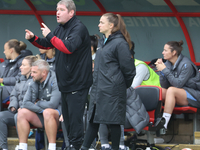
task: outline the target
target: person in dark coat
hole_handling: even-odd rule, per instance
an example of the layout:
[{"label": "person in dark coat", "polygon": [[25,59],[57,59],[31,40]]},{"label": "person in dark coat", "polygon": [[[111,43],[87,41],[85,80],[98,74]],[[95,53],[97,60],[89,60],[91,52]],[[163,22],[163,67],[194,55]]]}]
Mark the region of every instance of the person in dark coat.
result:
[{"label": "person in dark coat", "polygon": [[135,70],[134,59],[131,55],[130,50],[132,46],[129,34],[126,29],[124,22],[120,16],[112,13],[105,13],[100,19],[99,28],[100,32],[104,34],[103,38],[99,40],[96,55],[93,76],[93,84],[91,90],[90,96],[89,113],[89,123],[81,149],[88,149],[96,136],[99,128],[99,124],[106,124],[110,126],[111,132],[112,149],[118,150],[121,132],[120,125],[123,125],[125,123],[126,103],[126,89],[131,86],[133,79],[135,75]]},{"label": "person in dark coat", "polygon": [[176,104],[181,106],[188,105],[194,107],[200,108],[200,74],[196,66],[190,59],[185,56],[181,54],[183,41],[178,42],[176,41],[170,41],[165,44],[164,49],[162,53],[163,55],[165,60],[167,60],[164,64],[162,60],[163,59],[158,59],[155,63],[160,76],[160,82],[162,89],[162,95],[164,103],[165,103],[163,117],[164,117],[166,122],[164,126],[167,130],[167,126],[174,108]]},{"label": "person in dark coat", "polygon": [[4,46],[4,53],[6,58],[5,58],[4,62],[0,64],[0,80],[1,88],[3,88],[2,96],[2,100],[4,100],[9,97],[14,87],[16,82],[20,77],[21,76],[19,67],[20,68],[22,61],[23,60],[25,56],[32,55],[32,52],[28,50],[24,50],[26,49],[26,44],[23,42],[16,39],[11,39],[5,43]]},{"label": "person in dark coat", "polygon": [[71,149],[80,149],[83,139],[84,133],[83,120],[83,116],[85,108],[85,104],[87,100],[88,92],[92,84],[92,68],[91,45],[89,33],[86,27],[76,16],[76,8],[75,4],[73,0],[60,0],[57,4],[57,8],[56,17],[59,24],[57,28],[53,32],[42,22],[43,28],[41,28],[44,38],[39,38],[26,28],[26,33],[25,38],[31,42],[31,43],[39,48],[47,49],[54,48],[56,52],[55,59],[55,71],[59,89],[62,94],[62,108],[64,123],[67,130]]},{"label": "person in dark coat", "polygon": [[[127,150],[130,148],[124,145],[124,128],[134,128],[137,133],[141,133],[140,132],[149,122],[149,116],[144,105],[143,104],[139,96],[134,89],[136,87],[140,85],[153,85],[160,86],[159,81],[159,76],[149,67],[142,61],[135,59],[134,63],[136,68],[136,74],[133,81],[132,86],[127,89],[126,112],[126,118],[125,125],[121,125],[121,136],[120,141],[119,150]],[[109,144],[109,138],[108,140],[109,134],[109,129],[107,125],[105,124],[100,124],[99,131],[99,135],[101,143],[101,149],[104,150],[111,150],[111,146]],[[132,47],[130,51],[133,58],[135,53],[134,50],[135,43],[132,40]]]}]

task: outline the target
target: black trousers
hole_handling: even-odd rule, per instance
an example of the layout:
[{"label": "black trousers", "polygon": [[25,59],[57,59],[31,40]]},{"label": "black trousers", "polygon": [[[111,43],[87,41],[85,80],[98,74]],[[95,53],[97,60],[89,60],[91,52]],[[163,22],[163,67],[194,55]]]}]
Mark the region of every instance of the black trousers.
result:
[{"label": "black trousers", "polygon": [[[83,144],[81,149],[84,150],[88,150],[92,143],[95,138],[96,137],[99,130],[99,125],[101,124],[97,123],[93,123],[94,115],[96,107],[97,106],[95,106],[92,116],[91,121],[90,119],[89,124],[85,135]],[[111,130],[111,136],[112,146],[112,150],[119,150],[119,146],[121,133],[121,129],[119,124],[108,124],[108,125]]]},{"label": "black trousers", "polygon": [[75,149],[79,149],[82,144],[84,134],[83,117],[85,106],[87,99],[89,88],[87,89],[85,89],[68,93],[62,93],[62,112],[64,120],[64,125],[67,131],[70,145],[73,145]]}]

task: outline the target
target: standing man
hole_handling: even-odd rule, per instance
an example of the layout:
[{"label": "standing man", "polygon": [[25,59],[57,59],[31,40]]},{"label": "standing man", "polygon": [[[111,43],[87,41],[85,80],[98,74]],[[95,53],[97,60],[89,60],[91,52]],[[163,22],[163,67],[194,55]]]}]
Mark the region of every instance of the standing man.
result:
[{"label": "standing man", "polygon": [[31,43],[39,48],[48,49],[55,47],[56,49],[55,61],[56,70],[55,70],[57,78],[59,89],[62,95],[62,107],[65,126],[67,130],[70,144],[70,149],[79,149],[82,143],[83,135],[83,115],[89,89],[92,84],[92,67],[91,50],[91,46],[90,37],[87,28],[83,25],[81,21],[77,19],[75,15],[76,11],[76,7],[73,0],[62,0],[57,3],[57,11],[56,15],[59,26],[52,33],[49,28],[43,23],[43,28],[41,28],[44,38],[40,38],[35,35],[30,31],[26,29],[25,38],[29,40]]}]

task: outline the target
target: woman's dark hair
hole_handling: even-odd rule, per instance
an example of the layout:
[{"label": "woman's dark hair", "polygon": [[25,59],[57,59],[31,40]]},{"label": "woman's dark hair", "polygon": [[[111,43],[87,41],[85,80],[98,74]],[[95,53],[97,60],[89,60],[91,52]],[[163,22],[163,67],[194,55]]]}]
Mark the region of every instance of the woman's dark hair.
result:
[{"label": "woman's dark hair", "polygon": [[20,51],[26,49],[26,44],[24,42],[20,41],[19,41],[16,39],[12,39],[6,42],[7,43],[8,43],[9,48],[14,48],[15,52],[19,54],[22,52]]},{"label": "woman's dark hair", "polygon": [[90,36],[91,42],[91,46],[92,46],[95,53],[96,53],[97,46],[98,44],[98,40],[100,39],[99,35],[95,34],[96,35],[92,35]]},{"label": "woman's dark hair", "polygon": [[130,50],[132,47],[132,45],[130,36],[127,30],[126,31],[126,26],[122,18],[119,14],[107,13],[102,15],[106,17],[107,17],[107,18],[109,22],[114,24],[114,26],[111,32],[112,34],[119,30],[120,30],[124,37],[127,42],[128,42],[129,48]]},{"label": "woman's dark hair", "polygon": [[183,49],[182,44],[183,46],[183,41],[181,40],[180,42],[174,41],[170,41],[166,43],[166,44],[170,46],[171,50],[172,53],[174,50],[177,52],[177,56],[178,56],[182,53],[181,52]]}]

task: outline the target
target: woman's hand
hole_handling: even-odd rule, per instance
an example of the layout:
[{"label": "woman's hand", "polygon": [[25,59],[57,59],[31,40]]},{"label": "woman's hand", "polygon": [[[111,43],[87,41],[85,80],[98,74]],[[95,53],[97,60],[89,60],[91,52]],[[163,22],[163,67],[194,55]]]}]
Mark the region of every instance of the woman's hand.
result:
[{"label": "woman's hand", "polygon": [[163,63],[162,58],[161,58],[157,59],[158,60],[154,63],[156,64],[154,65],[161,64]]},{"label": "woman's hand", "polygon": [[163,63],[162,58],[161,58],[157,60],[155,64],[158,71],[161,71],[166,68],[165,64]]}]

